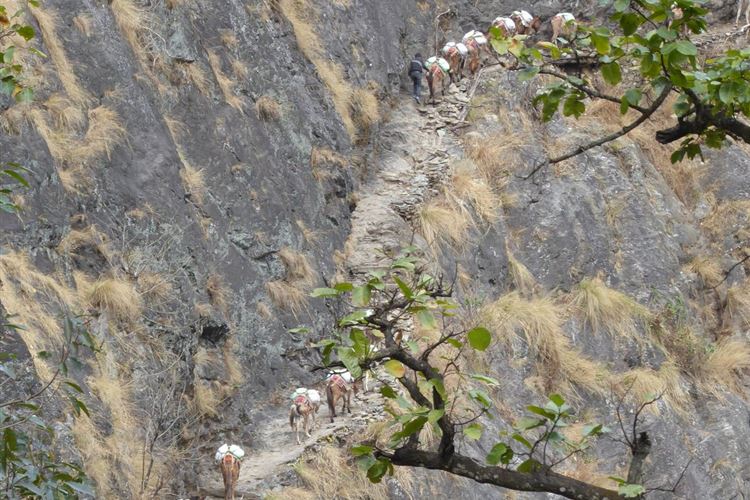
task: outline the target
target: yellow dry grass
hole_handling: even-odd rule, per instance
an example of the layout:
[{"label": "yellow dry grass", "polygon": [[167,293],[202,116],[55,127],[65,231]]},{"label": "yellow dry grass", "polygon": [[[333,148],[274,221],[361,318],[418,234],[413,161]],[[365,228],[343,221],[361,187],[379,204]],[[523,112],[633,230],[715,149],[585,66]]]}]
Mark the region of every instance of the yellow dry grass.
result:
[{"label": "yellow dry grass", "polygon": [[262,319],[269,319],[273,317],[270,307],[266,303],[262,302],[258,302],[256,305],[256,311]]},{"label": "yellow dry grass", "polygon": [[83,229],[79,230],[75,229],[70,230],[61,240],[57,247],[58,251],[64,254],[69,254],[74,253],[81,248],[86,246],[94,248],[104,257],[109,261],[111,259],[112,253],[109,247],[109,239],[104,233],[100,232],[95,225],[91,225]]},{"label": "yellow dry grass", "polygon": [[433,252],[440,253],[441,247],[446,246],[456,251],[460,251],[465,246],[470,228],[474,225],[470,213],[461,210],[444,197],[440,197],[432,199],[420,207],[417,214],[417,226],[420,233],[425,239]]},{"label": "yellow dry grass", "polygon": [[91,25],[93,20],[92,16],[86,13],[82,13],[74,17],[73,20],[75,27],[83,34],[87,37],[90,37],[91,33]]},{"label": "yellow dry grass", "polygon": [[158,303],[172,298],[174,294],[174,287],[171,281],[159,273],[145,272],[138,275],[137,280],[139,293],[145,298],[149,300],[149,305],[153,306],[154,302]]},{"label": "yellow dry grass", "polygon": [[746,280],[741,283],[732,286],[727,289],[726,298],[726,304],[725,313],[728,320],[738,322],[741,328],[750,325],[750,280]]},{"label": "yellow dry grass", "polygon": [[560,390],[574,397],[578,396],[576,390],[580,388],[588,392],[601,394],[605,392],[606,371],[573,348],[562,328],[564,310],[549,297],[525,299],[516,291],[505,295],[484,307],[482,311],[483,323],[493,330],[498,340],[504,345],[510,347],[514,337],[519,335],[529,345],[529,350],[537,360],[537,371],[542,379],[531,384],[544,391]]},{"label": "yellow dry grass", "polygon": [[[344,72],[341,66],[333,62],[325,51],[321,39],[315,31],[315,26],[320,26],[315,8],[308,0],[278,0],[277,5],[279,10],[292,25],[299,49],[315,67],[319,76],[330,92],[336,109],[351,140],[356,141],[358,137],[358,126],[352,114],[353,95],[355,90],[351,84],[345,80]],[[376,115],[372,113],[371,100],[359,96],[357,106],[364,105],[362,114],[357,120],[367,120]]]},{"label": "yellow dry grass", "polygon": [[523,263],[516,259],[510,250],[506,248],[506,252],[508,260],[509,273],[514,286],[523,296],[532,296],[538,287],[535,277],[533,275]]},{"label": "yellow dry grass", "polygon": [[94,481],[98,495],[102,498],[114,498],[118,496],[112,487],[111,455],[104,442],[104,438],[88,416],[81,415],[75,418],[71,429],[76,448],[80,454],[87,475]]},{"label": "yellow dry grass", "polygon": [[283,280],[277,280],[266,283],[265,287],[271,301],[280,309],[288,310],[297,316],[307,307],[308,297],[306,293],[293,284]]},{"label": "yellow dry grass", "polygon": [[191,401],[194,412],[201,416],[207,416],[214,417],[219,414],[217,408],[221,400],[219,390],[215,387],[213,383],[202,380],[195,377],[193,391],[194,389],[193,397]]},{"label": "yellow dry grass", "polygon": [[96,307],[103,311],[107,311],[114,318],[125,321],[134,321],[140,318],[144,304],[141,296],[131,282],[115,277],[98,279],[93,285],[89,295],[89,300],[92,306]]},{"label": "yellow dry grass", "polygon": [[[386,500],[390,498],[389,489],[385,481],[377,484],[370,483],[365,473],[358,469],[351,459],[349,459],[345,450],[330,445],[322,448],[317,452],[306,455],[304,459],[297,464],[295,468],[303,483],[302,487],[285,488],[271,497],[276,499],[292,498],[303,500],[310,500],[324,498],[334,498],[342,500]],[[412,489],[412,480],[408,471],[400,468],[396,468],[394,475],[399,484],[408,494]]]},{"label": "yellow dry grass", "polygon": [[301,285],[309,287],[314,283],[315,274],[307,256],[288,247],[285,247],[279,250],[278,255],[284,264],[286,271],[285,280],[291,283],[298,283]]},{"label": "yellow dry grass", "polygon": [[56,129],[72,132],[80,131],[86,123],[86,115],[79,105],[77,104],[64,94],[60,93],[53,93],[44,103],[44,107],[49,113]]},{"label": "yellow dry grass", "polygon": [[223,277],[216,273],[212,273],[207,277],[206,284],[206,291],[208,295],[210,303],[215,307],[225,312],[227,312],[229,298],[230,292]]},{"label": "yellow dry grass", "polygon": [[725,237],[727,233],[739,230],[740,236],[750,221],[750,200],[733,200],[721,203],[713,207],[712,211],[702,222],[701,227],[715,240],[720,240]]},{"label": "yellow dry grass", "polygon": [[180,174],[185,191],[197,205],[203,205],[206,188],[203,170],[193,167],[183,160],[183,169],[180,170]]},{"label": "yellow dry grass", "polygon": [[211,50],[207,50],[209,64],[216,80],[227,104],[236,109],[242,112],[244,107],[244,100],[235,93],[234,82],[222,71],[222,61],[220,56],[215,52]]},{"label": "yellow dry grass", "polygon": [[748,374],[750,374],[750,344],[747,340],[729,339],[720,343],[709,353],[705,362],[699,369],[698,384],[701,390],[718,398],[722,398],[726,391],[730,391],[744,398],[748,395]]},{"label": "yellow dry grass", "polygon": [[596,277],[589,279],[584,279],[578,284],[572,295],[571,303],[583,316],[585,322],[594,334],[604,331],[617,336],[638,341],[642,341],[638,333],[638,326],[640,322],[648,318],[648,310],[639,304],[635,300],[621,292],[607,287],[600,277]]},{"label": "yellow dry grass", "polygon": [[493,187],[500,187],[505,185],[507,176],[518,169],[522,164],[521,153],[533,136],[533,123],[527,113],[521,110],[515,110],[514,114],[506,112],[498,114],[503,129],[486,137],[472,137],[465,141],[464,145],[469,158],[473,160],[482,174]]},{"label": "yellow dry grass", "polygon": [[234,32],[230,29],[224,29],[220,31],[220,38],[223,45],[231,49],[235,49],[239,46],[239,42]]},{"label": "yellow dry grass", "polygon": [[150,29],[154,22],[151,14],[132,0],[111,0],[110,7],[117,23],[122,33],[128,41],[134,52],[142,63],[145,59],[145,50],[139,38],[141,33],[146,29]]},{"label": "yellow dry grass", "polygon": [[46,50],[55,66],[57,70],[58,77],[66,93],[70,99],[79,105],[86,105],[91,101],[91,97],[81,84],[76,75],[64,49],[62,42],[57,33],[57,27],[60,21],[56,12],[49,7],[29,9],[36,19],[38,23]]},{"label": "yellow dry grass", "polygon": [[185,69],[189,80],[204,96],[209,96],[211,92],[211,83],[205,71],[202,66],[197,60],[191,63],[185,63]]},{"label": "yellow dry grass", "polygon": [[232,70],[233,75],[238,79],[242,80],[248,78],[249,69],[245,63],[241,60],[237,58],[232,58],[231,64]]},{"label": "yellow dry grass", "polygon": [[320,235],[318,231],[309,228],[302,219],[297,219],[295,222],[303,237],[303,238],[308,245],[313,245],[317,243],[320,237]]},{"label": "yellow dry grass", "polygon": [[470,206],[479,218],[486,223],[492,224],[498,220],[501,203],[499,198],[478,170],[473,161],[465,160],[456,163],[452,166],[449,181],[445,186],[443,191],[447,199],[451,200],[457,206],[466,211]]},{"label": "yellow dry grass", "polygon": [[[690,400],[690,396],[683,383],[679,368],[672,360],[663,362],[658,371],[648,367],[643,367],[630,370],[622,374],[615,388],[623,397],[628,390],[628,399],[637,405],[643,403],[661,395],[663,403],[677,413],[684,415]],[[659,403],[648,406],[649,411],[655,414],[661,413]]]},{"label": "yellow dry grass", "polygon": [[352,91],[350,99],[350,112],[352,119],[358,130],[358,139],[361,140],[366,138],[369,134],[372,128],[380,119],[380,112],[377,97],[373,91],[368,88],[358,88]]},{"label": "yellow dry grass", "polygon": [[278,102],[271,97],[264,95],[257,100],[255,106],[256,113],[258,118],[263,121],[276,121],[280,119],[281,115],[281,107]]},{"label": "yellow dry grass", "polygon": [[696,256],[687,266],[687,270],[697,275],[702,286],[706,287],[710,287],[718,283],[723,277],[723,271],[718,261],[714,258],[710,256]]}]

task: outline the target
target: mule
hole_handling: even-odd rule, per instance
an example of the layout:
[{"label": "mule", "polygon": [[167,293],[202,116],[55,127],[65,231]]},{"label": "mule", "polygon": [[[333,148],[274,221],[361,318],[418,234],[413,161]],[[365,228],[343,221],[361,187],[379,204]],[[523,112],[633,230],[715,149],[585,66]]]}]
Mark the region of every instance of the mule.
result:
[{"label": "mule", "polygon": [[224,496],[225,500],[234,500],[234,492],[238,480],[241,460],[244,455],[244,451],[237,445],[230,445],[224,444],[218,450],[215,457],[219,464],[224,485]]},{"label": "mule", "polygon": [[307,396],[303,395],[299,395],[295,399],[293,403],[290,407],[289,416],[289,421],[292,431],[296,432],[296,440],[298,445],[302,444],[300,437],[300,431],[301,423],[306,437],[310,437],[309,428],[310,419],[314,412],[314,409]]},{"label": "mule", "polygon": [[743,29],[747,29],[750,25],[750,0],[738,0],[738,8],[735,22],[735,26],[738,26],[741,15],[744,13],[745,21],[745,26],[743,26]]},{"label": "mule", "polygon": [[307,396],[310,403],[313,409],[312,416],[312,429],[317,428],[317,415],[319,411],[321,404],[321,396],[318,391],[310,388],[307,392]]},{"label": "mule", "polygon": [[574,15],[566,12],[556,14],[551,20],[552,29],[553,31],[551,41],[552,43],[556,43],[557,39],[561,34],[568,38],[572,37],[575,33],[577,29],[577,24]]},{"label": "mule", "polygon": [[326,387],[326,395],[329,412],[330,423],[333,423],[336,412],[335,406],[339,399],[343,400],[341,412],[347,411],[351,415],[351,396],[355,389],[354,383],[349,383],[340,374],[333,374],[328,380]]},{"label": "mule", "polygon": [[530,35],[538,32],[541,27],[542,22],[540,16],[533,16],[528,12],[524,10],[517,11],[514,11],[509,18],[515,23],[517,33],[523,35]]},{"label": "mule", "polygon": [[463,78],[463,68],[466,56],[468,55],[468,48],[462,43],[448,42],[443,48],[441,52],[450,65],[450,79],[452,83],[457,83]]},{"label": "mule", "polygon": [[[490,28],[495,28],[499,29],[501,33],[503,38],[509,38],[514,36],[517,32],[517,25],[515,21],[510,17],[497,17],[493,22]],[[488,32],[490,31],[488,28]]]}]

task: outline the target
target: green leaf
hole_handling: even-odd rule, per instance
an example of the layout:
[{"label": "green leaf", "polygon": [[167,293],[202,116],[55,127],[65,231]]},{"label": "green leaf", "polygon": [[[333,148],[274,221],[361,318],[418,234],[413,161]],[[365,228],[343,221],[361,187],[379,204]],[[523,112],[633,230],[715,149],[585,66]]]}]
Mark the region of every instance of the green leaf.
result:
[{"label": "green leaf", "polygon": [[469,374],[470,378],[485,383],[489,385],[494,386],[500,385],[499,381],[491,377],[483,375],[475,374]]},{"label": "green leaf", "polygon": [[609,37],[601,35],[593,31],[590,35],[593,44],[596,50],[600,55],[604,55],[609,53],[611,49],[610,44]]},{"label": "green leaf", "polygon": [[13,46],[9,47],[8,47],[3,55],[3,63],[8,64],[12,63],[14,55],[15,48]]},{"label": "green leaf", "polygon": [[359,445],[357,446],[353,446],[350,451],[353,456],[357,457],[370,454],[375,450],[372,447],[364,445]]},{"label": "green leaf", "polygon": [[492,402],[488,395],[484,391],[478,390],[469,390],[469,396],[474,400],[484,407],[488,409],[492,407]]},{"label": "green leaf", "polygon": [[636,14],[632,12],[628,12],[620,17],[619,22],[625,36],[629,36],[635,33],[640,25],[643,23],[642,18]]},{"label": "green leaf", "polygon": [[449,338],[445,341],[454,347],[460,349],[464,344],[456,339],[454,338]]},{"label": "green leaf", "polygon": [[614,5],[614,9],[618,12],[622,12],[626,10],[630,3],[629,0],[615,0]]},{"label": "green leaf", "polygon": [[391,359],[385,362],[383,365],[387,373],[396,378],[400,378],[404,376],[406,372],[406,368],[400,361]]},{"label": "green leaf", "polygon": [[427,416],[428,420],[430,423],[434,423],[438,421],[444,415],[445,411],[444,409],[432,409],[434,410],[430,410]]},{"label": "green leaf", "polygon": [[96,494],[92,487],[89,484],[81,482],[72,482],[68,481],[66,484],[73,489],[79,493],[92,497],[96,497]]},{"label": "green leaf", "polygon": [[530,80],[536,76],[540,72],[540,68],[536,66],[529,66],[520,71],[518,75],[518,81],[523,82]]},{"label": "green leaf", "polygon": [[430,311],[426,309],[422,309],[417,312],[416,316],[422,327],[426,329],[431,330],[435,329],[436,325],[435,319],[433,315]]},{"label": "green leaf", "polygon": [[478,351],[482,351],[486,350],[489,346],[491,342],[491,333],[486,328],[482,327],[475,327],[467,333],[467,338],[469,343],[472,348]]},{"label": "green leaf", "polygon": [[645,490],[643,486],[638,484],[620,484],[618,488],[618,493],[623,496],[627,498],[636,498],[644,494]]},{"label": "green leaf", "polygon": [[339,326],[349,326],[361,323],[364,319],[368,317],[370,313],[365,310],[357,310],[342,318],[339,322]]},{"label": "green leaf", "polygon": [[583,102],[578,98],[577,94],[572,94],[564,101],[563,110],[563,116],[574,116],[577,118],[584,114],[585,110],[585,106]]},{"label": "green leaf", "polygon": [[35,33],[34,28],[28,25],[24,25],[26,26],[22,26],[16,30],[16,33],[22,37],[27,41],[31,40],[35,35]]},{"label": "green leaf", "polygon": [[628,103],[633,106],[637,106],[640,102],[642,98],[642,93],[639,89],[633,88],[626,91],[624,96]]},{"label": "green leaf", "polygon": [[565,402],[564,398],[560,395],[556,393],[553,393],[548,396],[549,401],[550,401],[556,405],[556,406],[561,407],[565,404]]},{"label": "green leaf", "polygon": [[385,385],[380,388],[380,393],[385,397],[389,399],[396,399],[397,395],[393,388],[387,385]]},{"label": "green leaf", "polygon": [[531,417],[520,417],[517,421],[514,427],[520,431],[524,431],[528,430],[544,425],[545,421],[546,420],[542,419]]},{"label": "green leaf", "polygon": [[71,381],[67,380],[63,382],[65,384],[72,388],[77,392],[79,393],[83,393],[83,391],[81,387],[77,384]]},{"label": "green leaf", "polygon": [[289,333],[302,335],[306,334],[310,332],[310,329],[306,327],[296,327],[288,330]]},{"label": "green leaf", "polygon": [[310,295],[312,297],[333,297],[338,296],[341,292],[338,290],[331,288],[315,288]]},{"label": "green leaf", "polygon": [[352,298],[354,305],[359,307],[363,307],[369,304],[371,296],[371,291],[368,285],[363,285],[354,288],[352,294]]},{"label": "green leaf", "polygon": [[697,53],[697,48],[692,42],[685,40],[680,40],[675,43],[675,47],[678,52],[684,55],[689,56],[696,56],[698,52]]},{"label": "green leaf", "polygon": [[339,346],[337,349],[337,354],[340,360],[351,374],[354,378],[358,378],[362,375],[362,371],[359,365],[359,359],[353,349],[349,347]]},{"label": "green leaf", "polygon": [[28,181],[20,174],[16,171],[11,169],[7,169],[2,172],[11,177],[21,184],[26,187],[30,187]]},{"label": "green leaf", "polygon": [[347,282],[341,282],[343,283],[338,283],[333,285],[333,288],[338,291],[343,292],[351,292],[354,288],[352,284]]},{"label": "green leaf", "polygon": [[385,459],[379,459],[368,469],[367,474],[368,479],[373,483],[379,483],[388,471],[390,462]]},{"label": "green leaf", "polygon": [[620,65],[616,62],[612,62],[607,64],[603,64],[601,67],[601,72],[604,79],[608,84],[613,85],[617,85],[621,81],[622,77]]},{"label": "green leaf", "polygon": [[483,428],[481,424],[475,422],[467,426],[463,430],[463,432],[466,437],[471,440],[477,440],[481,438]]},{"label": "green leaf", "polygon": [[561,53],[559,48],[554,44],[550,42],[541,41],[537,42],[537,46],[549,50],[551,57],[556,59],[560,57]]},{"label": "green leaf", "polygon": [[623,96],[620,101],[620,114],[624,115],[625,114],[626,114],[630,107],[630,105],[626,97],[624,96]]},{"label": "green leaf", "polygon": [[531,405],[526,408],[531,412],[544,417],[549,420],[555,420],[556,414],[537,406]]},{"label": "green leaf", "polygon": [[503,443],[498,443],[493,446],[490,452],[487,456],[486,461],[491,465],[496,465],[499,463],[508,464],[512,459],[514,455],[513,451],[510,447]]},{"label": "green leaf", "polygon": [[541,464],[536,460],[532,459],[528,459],[519,465],[516,470],[522,473],[531,473],[535,472],[541,468]]},{"label": "green leaf", "polygon": [[524,445],[526,448],[531,449],[532,447],[531,443],[524,437],[518,433],[514,433],[511,437],[515,440]]},{"label": "green leaf", "polygon": [[404,281],[400,279],[396,276],[393,276],[393,280],[395,281],[405,298],[411,300],[414,294],[412,290]]}]

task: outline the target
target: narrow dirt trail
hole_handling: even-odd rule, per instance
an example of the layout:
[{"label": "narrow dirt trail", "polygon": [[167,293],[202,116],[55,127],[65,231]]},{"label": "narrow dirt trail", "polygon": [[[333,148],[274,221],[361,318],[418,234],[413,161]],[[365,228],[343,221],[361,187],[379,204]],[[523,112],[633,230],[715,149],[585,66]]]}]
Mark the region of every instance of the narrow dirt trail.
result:
[{"label": "narrow dirt trail", "polygon": [[[378,266],[381,249],[398,250],[412,235],[411,221],[420,204],[434,195],[445,178],[454,159],[462,156],[459,138],[450,128],[460,123],[460,116],[469,102],[466,92],[470,81],[466,79],[458,85],[452,85],[436,105],[417,106],[410,97],[403,97],[393,109],[387,122],[382,125],[370,163],[376,170],[359,190],[361,197],[352,215],[352,230],[347,242],[347,258],[344,270],[356,276]],[[255,430],[256,440],[247,448],[236,490],[236,497],[247,499],[262,498],[269,489],[279,484],[279,479],[290,471],[289,465],[294,463],[307,451],[321,442],[332,440],[335,435],[347,435],[362,431],[372,422],[382,418],[384,404],[381,395],[371,389],[370,393],[357,395],[352,402],[352,415],[339,416],[329,424],[328,411],[324,401],[318,417],[318,428],[298,446],[288,424],[288,405],[280,405],[265,412],[270,416]],[[211,498],[223,498],[223,487],[218,468],[211,464],[206,469],[216,471],[199,487],[199,494]]]}]

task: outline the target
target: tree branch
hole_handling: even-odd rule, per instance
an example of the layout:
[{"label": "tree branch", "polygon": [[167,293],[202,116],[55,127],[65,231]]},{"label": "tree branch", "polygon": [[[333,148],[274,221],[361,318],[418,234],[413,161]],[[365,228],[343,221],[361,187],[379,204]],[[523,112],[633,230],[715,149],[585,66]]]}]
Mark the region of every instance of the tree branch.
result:
[{"label": "tree branch", "polygon": [[628,133],[646,121],[663,103],[671,90],[671,86],[666,86],[661,93],[651,106],[642,112],[641,116],[631,123],[625,126],[619,131],[603,137],[597,140],[578,147],[576,149],[565,154],[554,158],[548,159],[534,167],[530,173],[525,176],[520,177],[526,181],[546,165],[558,163],[578,155],[584,152],[596,147],[612,141]]},{"label": "tree branch", "polygon": [[[567,75],[556,71],[542,68],[538,73],[553,76],[564,81],[575,88],[583,92],[590,97],[605,100],[619,104],[621,103],[621,99],[610,95],[604,94],[588,86],[576,83],[570,80]],[[638,105],[630,105],[629,107],[641,113],[646,113],[648,109]]]},{"label": "tree branch", "polygon": [[376,452],[376,456],[388,457],[394,465],[418,467],[444,471],[482,483],[503,487],[518,491],[546,492],[556,494],[571,499],[604,500],[602,499],[617,500],[624,499],[616,491],[588,484],[578,480],[547,470],[534,473],[523,473],[496,466],[485,466],[470,458],[459,454],[454,454],[446,460],[439,453],[412,449],[399,448],[394,453]]}]

